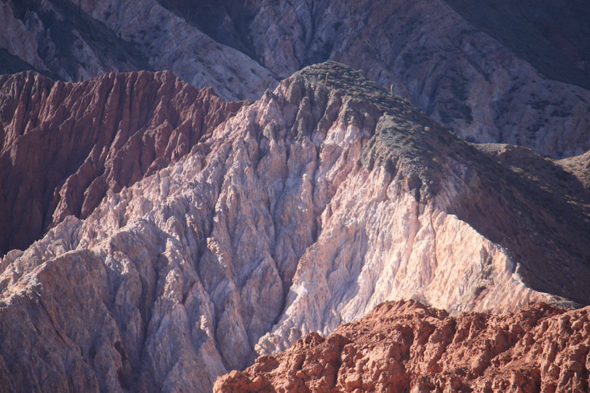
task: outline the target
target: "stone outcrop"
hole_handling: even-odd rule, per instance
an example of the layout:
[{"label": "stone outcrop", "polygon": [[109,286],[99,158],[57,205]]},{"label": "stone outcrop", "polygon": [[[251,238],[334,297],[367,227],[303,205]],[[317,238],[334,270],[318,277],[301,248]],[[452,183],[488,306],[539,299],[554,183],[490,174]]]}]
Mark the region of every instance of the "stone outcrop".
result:
[{"label": "stone outcrop", "polygon": [[512,314],[493,315],[481,313],[466,313],[452,318],[447,312],[425,306],[415,301],[384,302],[357,322],[342,325],[326,339],[314,332],[298,340],[292,348],[280,354],[259,357],[254,364],[243,372],[234,371],[218,379],[214,389],[216,393],[295,392],[472,392],[587,392],[589,387],[590,353],[590,333],[589,308],[569,312],[546,305],[532,305]]},{"label": "stone outcrop", "polygon": [[[126,117],[130,123],[144,119],[140,112],[157,103],[149,123],[152,130],[180,128],[181,121],[172,122],[156,108],[176,113],[175,101],[196,105],[170,118],[187,119],[195,129],[193,113],[201,106],[198,96],[205,95],[220,112],[191,146],[175,142],[169,166],[138,172],[134,185],[109,188],[97,207],[83,220],[69,215],[25,251],[11,250],[0,262],[0,353],[0,378],[14,391],[210,391],[218,375],[249,366],[259,354],[277,353],[313,331],[327,336],[341,324],[359,319],[382,301],[415,298],[454,314],[464,311],[512,312],[532,302],[590,304],[589,226],[587,212],[587,189],[580,185],[579,168],[538,157],[521,147],[538,166],[535,175],[510,167],[510,149],[467,144],[409,104],[347,67],[332,62],[305,68],[250,105],[228,104],[179,82],[168,73],[111,75],[80,84],[55,83],[53,90],[82,90],[96,82],[144,80],[151,100],[129,100],[138,115]],[[576,204],[542,188],[560,181],[571,185]],[[75,101],[91,113],[92,96]],[[53,122],[49,131],[71,124],[67,117],[64,123]],[[137,128],[122,124],[112,129],[126,132]],[[42,80],[21,75],[21,80],[33,84]],[[101,118],[90,116],[85,124],[89,127]],[[39,87],[31,99],[49,92]],[[174,161],[178,145],[185,154]],[[161,80],[149,91],[148,81]],[[186,98],[172,86],[186,90]]]},{"label": "stone outcrop", "polygon": [[210,89],[199,90],[185,83],[169,72],[153,73],[107,74],[87,82],[76,84],[52,81],[33,72],[26,72],[11,76],[0,76],[0,220],[3,224],[0,230],[0,255],[12,249],[24,249],[67,216],[87,217],[101,201],[108,190],[118,192],[186,155],[197,142],[207,139],[214,128],[237,112],[244,102],[225,103]]},{"label": "stone outcrop", "polygon": [[[407,99],[431,117],[469,141],[483,143],[507,143],[528,147],[539,154],[556,158],[570,157],[590,150],[589,77],[577,63],[587,61],[585,35],[560,34],[559,24],[586,26],[587,12],[575,12],[576,8],[587,9],[586,5],[561,5],[567,18],[539,27],[530,27],[533,12],[524,7],[516,12],[495,9],[493,1],[471,6],[472,2],[444,0],[429,1],[397,0],[376,4],[370,1],[334,0],[277,2],[268,0],[228,1],[148,0],[125,2],[118,0],[42,0],[38,2],[9,2],[3,5],[5,26],[13,26],[0,33],[0,45],[31,64],[45,67],[66,80],[78,81],[110,71],[151,70],[170,70],[184,80],[198,87],[211,86],[225,99],[259,99],[266,88],[274,89],[277,79],[289,77],[292,73],[310,64],[333,59],[364,71],[369,79]],[[526,7],[547,14],[557,3],[544,7],[532,2]],[[561,44],[544,44],[547,38],[561,39]],[[490,26],[506,26],[505,33],[497,33]],[[555,50],[556,45],[567,49],[571,56]],[[546,37],[538,32],[538,28],[549,32]]]}]

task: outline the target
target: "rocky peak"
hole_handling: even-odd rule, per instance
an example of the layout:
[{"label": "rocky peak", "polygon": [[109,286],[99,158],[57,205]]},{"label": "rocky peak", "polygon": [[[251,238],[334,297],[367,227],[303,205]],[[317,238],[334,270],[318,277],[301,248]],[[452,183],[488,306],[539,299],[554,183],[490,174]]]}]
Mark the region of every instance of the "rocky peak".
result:
[{"label": "rocky peak", "polygon": [[[67,91],[83,91],[94,83],[99,92],[120,78],[123,88],[115,112],[131,113],[121,117],[86,115],[102,95],[92,90],[73,101],[69,111],[38,111],[56,114],[49,130],[71,130],[72,119],[59,113],[76,113],[89,128],[95,122],[119,121],[114,133],[131,133],[129,139],[114,139],[99,151],[116,154],[140,135],[155,152],[172,152],[167,164],[148,172],[152,163],[129,153],[113,163],[113,168],[143,168],[132,185],[109,189],[85,219],[68,216],[24,251],[10,251],[0,262],[0,336],[7,338],[0,344],[0,375],[12,375],[6,382],[25,390],[210,391],[218,375],[251,365],[259,354],[276,354],[314,332],[326,337],[344,323],[355,321],[384,301],[414,298],[455,316],[464,311],[507,312],[541,301],[569,305],[590,303],[587,224],[581,210],[556,195],[541,194],[543,184],[511,170],[493,150],[474,147],[349,67],[331,62],[309,67],[287,79],[252,105],[228,104],[162,73],[112,74],[80,84],[57,83],[38,91],[57,101]],[[560,176],[553,161],[540,159],[538,171],[547,182]],[[148,130],[167,130],[178,138],[151,145]],[[206,129],[193,113],[214,114],[218,112]],[[552,212],[558,208],[566,212],[569,223],[559,221]]]}]

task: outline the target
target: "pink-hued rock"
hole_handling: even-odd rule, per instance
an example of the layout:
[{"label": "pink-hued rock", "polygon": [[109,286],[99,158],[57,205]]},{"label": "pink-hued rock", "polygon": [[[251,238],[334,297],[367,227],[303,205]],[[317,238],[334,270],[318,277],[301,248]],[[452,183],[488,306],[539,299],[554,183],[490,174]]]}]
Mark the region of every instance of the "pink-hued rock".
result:
[{"label": "pink-hued rock", "polygon": [[588,391],[590,362],[590,308],[566,312],[562,309],[540,304],[526,307],[517,312],[495,315],[473,312],[451,317],[447,312],[425,306],[415,301],[384,302],[359,321],[342,325],[326,339],[314,333],[298,340],[293,347],[279,354],[259,357],[253,365],[242,372],[234,371],[218,379],[214,388],[215,393],[296,392],[330,393],[343,392],[472,392],[573,392],[582,393]]},{"label": "pink-hued rock", "polygon": [[107,74],[90,81],[76,84],[52,81],[32,71],[9,76],[0,76],[0,215],[0,251],[2,255],[12,249],[24,249],[69,215],[85,218],[94,210],[108,190],[118,192],[186,155],[197,142],[206,140],[217,125],[234,115],[244,102],[225,103],[210,89],[199,90],[187,84],[168,72],[153,73]]},{"label": "pink-hued rock", "polygon": [[[111,188],[85,220],[69,215],[25,251],[10,251],[0,263],[0,372],[15,390],[188,391],[209,392],[218,376],[251,365],[259,354],[276,354],[313,331],[327,336],[344,323],[359,319],[383,301],[415,298],[455,315],[463,311],[510,312],[534,302],[590,304],[589,227],[587,220],[587,189],[573,187],[570,196],[579,204],[570,204],[560,193],[548,193],[561,181],[574,184],[577,180],[558,163],[535,156],[529,149],[471,145],[458,138],[400,98],[392,95],[350,68],[331,62],[306,68],[230,118],[207,131],[183,157],[119,190]],[[533,174],[512,169],[508,158],[520,154],[537,163]],[[183,96],[171,93],[160,97],[164,103]],[[265,385],[263,380],[252,378],[252,389]],[[131,106],[143,107],[140,100],[131,100]],[[350,379],[351,386],[358,386],[358,379]],[[151,124],[161,124],[155,116]]]}]

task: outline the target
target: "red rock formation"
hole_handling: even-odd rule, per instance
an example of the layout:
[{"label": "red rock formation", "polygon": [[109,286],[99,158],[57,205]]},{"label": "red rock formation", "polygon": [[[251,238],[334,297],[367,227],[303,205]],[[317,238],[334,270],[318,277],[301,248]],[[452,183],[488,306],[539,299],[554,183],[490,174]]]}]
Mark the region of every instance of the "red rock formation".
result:
[{"label": "red rock formation", "polygon": [[206,140],[215,127],[238,111],[245,104],[241,102],[225,103],[209,88],[200,90],[185,83],[169,72],[149,73],[109,74],[81,83],[54,82],[33,72],[26,72],[10,76],[0,76],[0,223],[0,256],[12,249],[23,249],[70,214],[84,218],[92,212],[109,189],[117,192],[185,155],[197,142]]},{"label": "red rock formation", "polygon": [[315,332],[300,340],[290,349],[275,356],[263,356],[257,359],[254,365],[242,372],[234,371],[216,380],[214,393],[245,392],[465,392],[587,392],[589,386],[590,352],[590,308],[566,312],[562,309],[540,304],[527,307],[514,314],[491,315],[479,313],[468,313],[452,318],[445,312],[425,306],[415,301],[384,302],[359,321],[342,325],[325,340]]}]

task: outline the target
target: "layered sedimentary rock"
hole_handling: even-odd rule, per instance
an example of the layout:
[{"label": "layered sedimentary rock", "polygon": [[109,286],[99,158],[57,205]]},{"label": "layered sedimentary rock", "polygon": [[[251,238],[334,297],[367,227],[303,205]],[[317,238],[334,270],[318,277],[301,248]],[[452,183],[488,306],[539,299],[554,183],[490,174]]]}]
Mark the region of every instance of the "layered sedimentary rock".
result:
[{"label": "layered sedimentary rock", "polygon": [[[304,69],[237,113],[201,136],[186,155],[162,169],[143,173],[130,187],[110,188],[98,206],[83,220],[70,215],[25,251],[10,251],[0,262],[0,377],[8,390],[87,391],[210,391],[217,376],[250,365],[259,353],[275,353],[315,330],[327,336],[341,324],[360,318],[382,301],[414,297],[456,315],[459,311],[510,311],[537,301],[590,304],[589,227],[586,207],[587,189],[574,187],[578,171],[539,157],[537,180],[503,162],[502,150],[484,146],[477,148],[459,139],[404,101],[362,77],[361,73],[333,62]],[[558,194],[544,192],[545,181],[572,183],[577,205]],[[185,99],[174,88],[149,95],[164,103]],[[108,75],[99,81],[122,78],[168,79],[169,74]],[[154,116],[150,121],[154,129],[167,123],[166,116]],[[56,84],[61,88],[82,89],[95,81],[74,85]],[[219,107],[229,106],[212,97]]]},{"label": "layered sedimentary rock", "polygon": [[206,139],[217,125],[235,114],[244,102],[225,103],[210,89],[199,90],[178,79],[170,72],[152,73],[108,74],[84,83],[74,84],[53,81],[33,72],[26,72],[11,76],[0,76],[0,220],[3,224],[0,230],[0,255],[14,248],[24,249],[67,216],[72,215],[83,218],[89,215],[100,202],[108,190],[118,192],[184,156],[202,139]]},{"label": "layered sedimentary rock", "polygon": [[590,353],[590,333],[589,308],[569,312],[546,305],[529,306],[513,314],[492,315],[479,313],[467,313],[453,318],[447,312],[424,306],[416,301],[384,302],[359,321],[341,326],[326,339],[314,333],[298,340],[292,348],[275,356],[263,356],[257,359],[254,365],[243,372],[233,371],[217,381],[214,391],[218,393],[297,392],[453,392],[587,392],[589,387]]},{"label": "layered sedimentary rock", "polygon": [[[197,87],[212,86],[224,99],[258,99],[266,88],[274,88],[277,79],[285,78],[305,66],[327,60],[335,60],[365,71],[368,78],[406,98],[428,115],[469,141],[507,143],[529,147],[539,154],[559,158],[582,154],[590,149],[590,102],[587,49],[583,33],[588,15],[584,4],[526,5],[514,12],[494,3],[473,5],[459,0],[414,1],[402,0],[380,2],[343,0],[277,2],[268,0],[227,0],[223,1],[153,0],[122,2],[118,0],[85,1],[44,0],[39,2],[9,2],[2,7],[6,26],[13,26],[0,33],[0,46],[41,69],[45,67],[67,80],[78,81],[110,71],[125,71],[141,69],[168,70]],[[546,20],[553,7],[562,7],[567,17],[552,22]],[[531,25],[538,14],[546,16],[541,25]],[[581,26],[580,33],[572,33],[570,26]],[[555,48],[565,48],[563,54]]]}]

